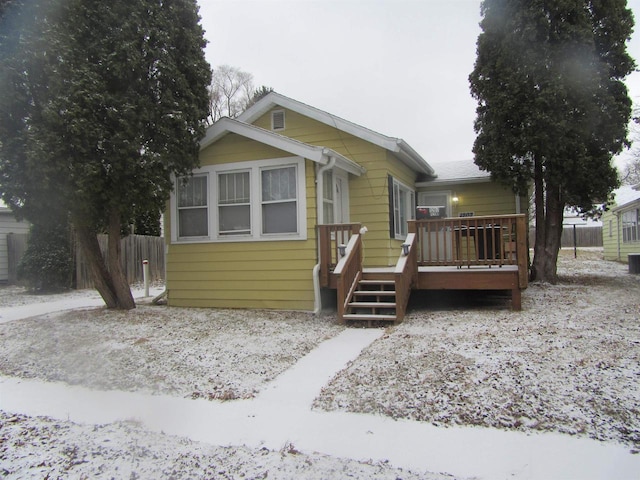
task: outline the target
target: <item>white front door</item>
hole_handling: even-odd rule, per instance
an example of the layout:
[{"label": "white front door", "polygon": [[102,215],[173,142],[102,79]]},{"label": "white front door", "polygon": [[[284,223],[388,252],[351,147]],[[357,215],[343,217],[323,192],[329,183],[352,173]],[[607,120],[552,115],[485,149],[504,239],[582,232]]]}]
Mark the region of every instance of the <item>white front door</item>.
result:
[{"label": "white front door", "polygon": [[323,173],[322,180],[322,224],[349,223],[349,202],[348,173],[342,171],[335,168]]}]

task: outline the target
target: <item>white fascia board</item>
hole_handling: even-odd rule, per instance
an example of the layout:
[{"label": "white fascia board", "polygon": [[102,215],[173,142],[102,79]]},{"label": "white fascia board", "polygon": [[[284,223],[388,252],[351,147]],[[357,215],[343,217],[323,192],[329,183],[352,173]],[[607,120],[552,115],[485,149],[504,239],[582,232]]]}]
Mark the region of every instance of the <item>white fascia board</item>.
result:
[{"label": "white fascia board", "polygon": [[234,133],[292,154],[324,165],[328,163],[330,157],[335,157],[338,164],[341,168],[355,175],[362,175],[365,171],[361,166],[333,150],[323,147],[311,145],[269,131],[256,126],[225,117],[219,120],[209,128],[200,145],[201,150],[210,145],[228,133]]},{"label": "white fascia board", "polygon": [[244,122],[251,123],[276,106],[288,109],[350,134],[394,153],[406,164],[417,171],[433,176],[435,172],[428,163],[412,148],[404,140],[384,135],[316,108],[277,93],[271,92],[239,116],[238,120]]},{"label": "white fascia board", "polygon": [[631,207],[637,206],[640,207],[640,198],[639,198],[629,201],[624,204],[611,208],[612,213],[616,213],[620,211],[625,210]]},{"label": "white fascia board", "polygon": [[458,179],[450,179],[438,180],[437,177],[434,180],[419,182],[416,183],[416,188],[419,188],[435,186],[448,186],[465,184],[488,183],[492,180],[489,176],[483,176],[481,177],[470,177]]},{"label": "white fascia board", "polygon": [[248,123],[251,123],[276,106],[290,110],[363,139],[386,149],[395,151],[397,139],[388,137],[346,120],[319,109],[282,95],[275,92],[271,92],[239,116],[237,120]]},{"label": "white fascia board", "polygon": [[329,157],[334,157],[336,160],[336,166],[349,173],[358,176],[360,176],[366,173],[366,169],[355,162],[332,150],[325,147],[325,154]]},{"label": "white fascia board", "polygon": [[415,151],[411,146],[401,139],[396,139],[396,147],[399,154],[405,157],[405,161],[411,165],[417,170],[430,176],[435,177],[436,175],[435,170],[428,164],[426,160]]}]

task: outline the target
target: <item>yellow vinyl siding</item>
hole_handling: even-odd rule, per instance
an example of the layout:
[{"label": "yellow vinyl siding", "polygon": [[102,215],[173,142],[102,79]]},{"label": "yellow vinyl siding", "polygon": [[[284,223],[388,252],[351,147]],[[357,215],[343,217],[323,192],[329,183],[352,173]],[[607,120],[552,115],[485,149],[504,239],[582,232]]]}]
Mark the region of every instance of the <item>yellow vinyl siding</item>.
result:
[{"label": "yellow vinyl siding", "polygon": [[[602,230],[603,234],[603,250],[605,260],[628,262],[628,255],[634,253],[640,253],[640,241],[628,242],[623,242],[622,227],[622,211],[615,212],[608,211],[603,214],[602,220],[603,224]],[[610,219],[612,227],[612,235],[610,235],[609,223]],[[640,208],[640,203],[639,203],[629,209]]]},{"label": "yellow vinyl siding", "polygon": [[167,268],[167,282],[169,290],[169,301],[171,305],[191,305],[196,306],[313,310],[313,294],[312,269],[315,263],[315,236],[305,241],[242,242],[232,243],[210,243],[171,245]]},{"label": "yellow vinyl siding", "polygon": [[426,187],[419,188],[419,192],[433,192],[446,191],[451,192],[451,196],[457,196],[459,200],[457,204],[452,202],[451,207],[451,215],[456,217],[461,213],[473,212],[474,216],[512,214],[526,212],[526,199],[521,201],[520,208],[521,212],[517,212],[516,197],[512,190],[494,182],[484,182],[482,183],[471,183],[467,184]]},{"label": "yellow vinyl siding", "polygon": [[[349,176],[350,222],[360,223],[369,229],[363,238],[365,248],[364,267],[395,265],[399,256],[401,241],[390,239],[390,228],[388,180],[389,174],[414,190],[416,174],[392,154],[383,148],[330,126],[289,110],[285,110],[285,129],[277,132],[305,143],[328,147],[348,157],[366,169],[366,173],[359,177]],[[267,112],[252,124],[267,129],[271,129],[271,112]],[[273,110],[283,110],[278,107]]]},{"label": "yellow vinyl siding", "polygon": [[[305,171],[307,231],[307,240],[291,240],[183,243],[168,244],[166,276],[169,304],[175,306],[212,307],[223,308],[257,308],[291,310],[312,310],[314,305],[312,270],[317,260],[315,213],[316,202],[314,162],[305,159],[304,165]],[[229,133],[200,153],[201,166],[214,165],[277,158],[290,158],[291,154],[234,134]],[[166,238],[170,239],[171,213],[169,208],[165,217]]]},{"label": "yellow vinyl siding", "polygon": [[233,133],[228,133],[224,137],[200,152],[200,166],[213,165],[277,158],[282,158],[291,157],[291,154]]},{"label": "yellow vinyl siding", "polygon": [[[606,211],[602,216],[603,228],[602,226],[604,260],[618,260],[618,224],[616,216],[610,211]],[[611,223],[611,229],[610,226],[610,221]]]}]

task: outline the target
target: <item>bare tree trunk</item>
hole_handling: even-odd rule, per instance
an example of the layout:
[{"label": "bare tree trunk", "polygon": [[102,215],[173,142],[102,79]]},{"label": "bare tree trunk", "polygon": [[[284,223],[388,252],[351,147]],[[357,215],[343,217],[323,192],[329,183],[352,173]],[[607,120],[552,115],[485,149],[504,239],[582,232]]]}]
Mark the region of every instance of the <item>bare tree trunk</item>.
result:
[{"label": "bare tree trunk", "polygon": [[106,267],[96,234],[90,229],[85,226],[76,224],[75,228],[79,244],[86,259],[95,287],[100,294],[108,308],[118,308],[118,302],[112,282],[111,277]]},{"label": "bare tree trunk", "polygon": [[[534,249],[534,257],[530,279],[534,281],[540,281],[552,283],[556,283],[558,279],[557,274],[557,265],[558,253],[561,245],[562,227],[564,209],[561,188],[557,185],[546,182],[539,175],[538,167],[536,163],[535,187],[536,219],[536,241]],[[544,190],[542,185],[547,186]]]},{"label": "bare tree trunk", "polygon": [[534,192],[535,214],[535,223],[536,227],[535,231],[534,258],[531,267],[530,276],[530,280],[534,281],[539,279],[539,273],[544,269],[542,265],[544,246],[546,235],[545,208],[545,200],[544,177],[542,162],[537,156],[534,160]]},{"label": "bare tree trunk", "polygon": [[555,284],[558,280],[557,273],[557,263],[558,255],[561,244],[562,228],[564,209],[564,204],[560,186],[548,186],[546,197],[546,235],[544,247],[544,258],[542,275],[540,280]]},{"label": "bare tree trunk", "polygon": [[114,292],[117,299],[117,308],[129,310],[136,307],[126,276],[122,270],[121,261],[121,218],[118,210],[112,209],[110,213],[109,221],[108,242],[108,267],[112,282]]},{"label": "bare tree trunk", "polygon": [[82,225],[82,222],[74,222],[77,238],[87,262],[95,287],[105,302],[106,306],[111,309],[135,309],[135,302],[120,263],[121,251],[120,216],[118,211],[112,211],[109,220],[109,239],[107,261],[105,259],[100,248],[96,232],[92,229]]}]

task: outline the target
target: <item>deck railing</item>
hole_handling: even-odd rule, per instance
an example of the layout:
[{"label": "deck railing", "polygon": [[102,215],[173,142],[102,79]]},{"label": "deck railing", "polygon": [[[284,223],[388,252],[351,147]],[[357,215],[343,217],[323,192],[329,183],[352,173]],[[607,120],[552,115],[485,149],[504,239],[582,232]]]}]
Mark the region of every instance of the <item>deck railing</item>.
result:
[{"label": "deck railing", "polygon": [[337,285],[336,290],[338,319],[343,319],[349,301],[360,279],[362,270],[362,242],[360,234],[353,234],[345,248],[345,253],[336,266],[334,272],[337,278]]},{"label": "deck railing", "polygon": [[527,232],[525,214],[511,215],[462,217],[409,221],[409,232],[417,234],[417,262],[419,266],[456,266],[460,268],[470,268],[474,266],[491,266],[518,265],[520,272],[520,285],[526,287],[527,265]]},{"label": "deck railing", "polygon": [[329,286],[329,278],[341,258],[340,249],[347,245],[352,235],[359,233],[361,227],[361,223],[349,223],[347,224],[325,224],[317,226],[319,242],[320,283],[324,287]]},{"label": "deck railing", "polygon": [[410,233],[403,244],[402,249],[402,253],[397,262],[395,267],[394,276],[396,296],[396,321],[399,322],[403,320],[411,292],[412,287],[414,284],[418,273],[417,256],[417,247],[416,236],[414,233]]}]

